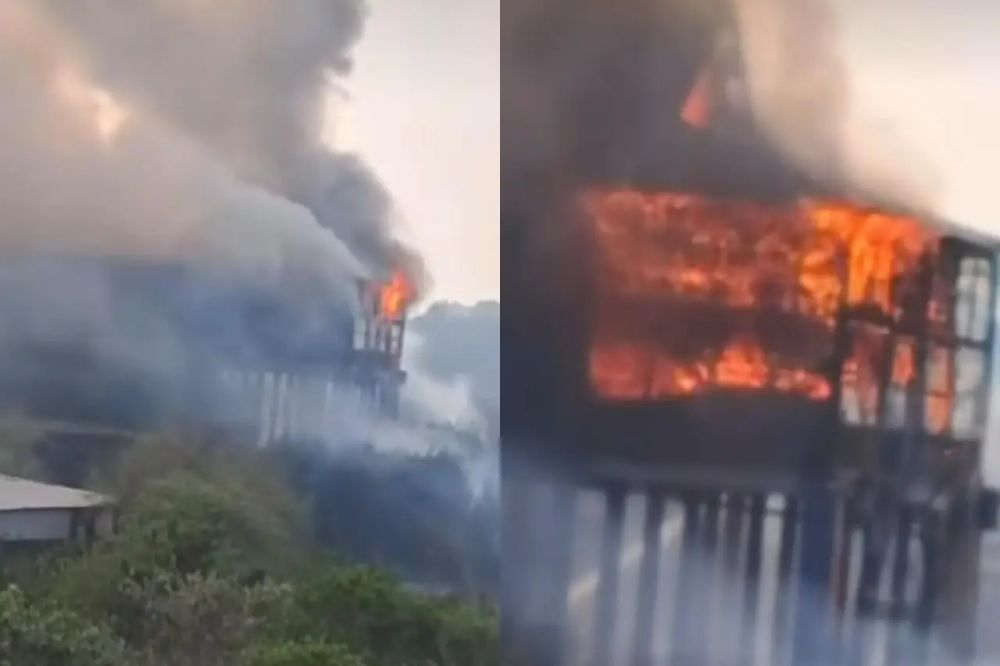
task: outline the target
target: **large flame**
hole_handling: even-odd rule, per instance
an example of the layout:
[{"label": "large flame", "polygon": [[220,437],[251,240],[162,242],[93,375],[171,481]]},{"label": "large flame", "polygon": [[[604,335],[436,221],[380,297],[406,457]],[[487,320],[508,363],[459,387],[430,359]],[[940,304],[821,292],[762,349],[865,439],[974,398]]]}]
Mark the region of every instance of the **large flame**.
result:
[{"label": "large flame", "polygon": [[413,297],[413,288],[404,274],[397,270],[390,280],[380,286],[380,308],[382,317],[388,320],[396,320],[401,318]]},{"label": "large flame", "polygon": [[[840,202],[804,200],[785,206],[713,200],[696,195],[618,190],[589,191],[582,196],[583,207],[595,225],[598,263],[595,314],[590,360],[590,379],[597,394],[610,399],[652,399],[695,394],[714,389],[767,390],[822,400],[832,395],[827,369],[837,311],[844,306],[869,309],[890,318],[899,317],[899,285],[915,268],[923,252],[935,241],[916,220]],[[879,363],[860,351],[845,370],[845,382],[855,382],[863,403],[869,402],[870,374]],[[893,360],[892,378],[903,385],[913,377],[912,349]]]}]

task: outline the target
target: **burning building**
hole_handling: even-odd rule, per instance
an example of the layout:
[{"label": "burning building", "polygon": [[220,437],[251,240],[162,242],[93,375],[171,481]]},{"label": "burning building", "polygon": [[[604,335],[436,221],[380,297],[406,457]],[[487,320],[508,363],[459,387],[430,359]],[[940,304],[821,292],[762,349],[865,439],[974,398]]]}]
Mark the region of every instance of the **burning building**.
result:
[{"label": "burning building", "polygon": [[[622,631],[615,619],[635,614],[626,653],[637,664],[654,663],[653,644],[665,634],[675,663],[705,663],[717,646],[704,597],[721,580],[736,580],[740,625],[725,656],[748,664],[765,642],[773,663],[824,663],[852,650],[867,650],[865,630],[844,628],[843,617],[865,618],[884,603],[921,623],[944,625],[950,651],[968,653],[979,528],[990,504],[979,479],[993,351],[997,244],[899,204],[887,204],[848,183],[835,162],[809,169],[756,123],[741,56],[737,3],[595,2],[520,3],[505,14],[503,229],[505,313],[503,319],[504,565],[526,574],[505,578],[504,644],[511,664],[609,663]],[[604,500],[595,589],[585,646],[571,646],[574,518],[583,491],[598,491]],[[622,610],[623,525],[628,497],[641,496],[645,514],[633,610]],[[779,521],[775,608],[759,607],[765,524]],[[659,596],[662,542],[675,506],[681,568],[672,593]],[[672,606],[673,629],[656,629],[662,606]],[[924,645],[905,653],[905,664],[930,659]],[[761,616],[776,629],[767,640],[753,632]],[[541,512],[535,492],[545,494],[552,509]],[[891,558],[888,593],[880,575]]]},{"label": "burning building", "polygon": [[0,128],[6,168],[0,180],[0,407],[46,424],[48,430],[104,435],[173,427],[236,428],[262,443],[292,437],[318,437],[334,428],[332,413],[393,413],[404,374],[400,362],[407,306],[416,298],[424,280],[419,258],[394,238],[392,198],[358,156],[340,150],[324,132],[332,94],[350,67],[351,52],[364,26],[363,6],[353,0],[305,0],[290,12],[270,4],[240,3],[218,9],[197,3],[151,2],[125,14],[112,7],[30,1],[0,8],[0,89],[5,99]]},{"label": "burning building", "polygon": [[[400,368],[406,310],[415,294],[401,272],[387,282],[360,280],[356,305],[295,298],[280,290],[251,289],[211,280],[209,276],[177,266],[101,258],[35,257],[8,262],[0,272],[0,280],[10,288],[0,303],[0,317],[10,323],[1,349],[6,371],[0,379],[0,403],[4,412],[26,417],[53,429],[137,432],[174,428],[208,428],[237,432],[262,444],[291,437],[320,439],[331,435],[333,404],[348,402],[373,414],[394,415],[405,374]],[[64,285],[50,280],[54,274],[73,276],[75,294],[93,294],[94,302],[80,303],[79,319],[60,297]],[[107,307],[95,332],[86,328],[96,301]],[[10,330],[54,323],[56,318],[67,330],[38,331]]]}]

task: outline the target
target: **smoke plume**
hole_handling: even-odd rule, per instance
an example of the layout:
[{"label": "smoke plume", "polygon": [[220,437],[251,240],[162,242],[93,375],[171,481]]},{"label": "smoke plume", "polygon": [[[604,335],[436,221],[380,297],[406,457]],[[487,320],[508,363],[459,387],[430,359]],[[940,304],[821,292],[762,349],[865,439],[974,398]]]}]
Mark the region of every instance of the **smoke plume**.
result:
[{"label": "smoke plume", "polygon": [[834,0],[734,0],[733,5],[738,23],[744,63],[756,119],[778,148],[816,179],[889,203],[930,212],[938,196],[939,176],[916,147],[877,124],[877,119],[861,117],[856,112],[842,20],[845,11],[866,13],[865,9]]},{"label": "smoke plume", "polygon": [[[192,383],[205,383],[205,359],[259,363],[269,348],[298,354],[307,337],[349,345],[351,311],[357,299],[356,277],[382,278],[401,268],[419,290],[425,277],[419,258],[394,239],[392,198],[358,156],[337,151],[320,140],[330,92],[350,70],[350,54],[362,31],[366,10],[362,0],[304,0],[293,3],[253,0],[219,3],[206,0],[154,0],[138,3],[113,0],[0,2],[0,289],[0,358],[7,369],[0,381],[6,404],[29,383],[39,387],[38,401],[49,406],[60,402],[56,385],[62,380],[68,401],[99,395],[100,374],[146,377],[183,394]],[[101,398],[117,411],[125,411],[134,394]]]},{"label": "smoke plume", "polygon": [[[553,172],[572,186],[583,180],[659,181],[660,186],[684,187],[683,179],[707,159],[708,147],[693,140],[677,120],[697,75],[710,58],[714,43],[728,26],[736,29],[751,124],[741,125],[729,145],[716,147],[722,154],[696,178],[698,187],[717,187],[725,178],[723,171],[744,168],[753,175],[736,177],[746,182],[755,176],[774,182],[785,177],[773,162],[774,153],[829,191],[923,211],[934,207],[940,178],[918,149],[857,110],[847,56],[850,45],[842,28],[845,11],[864,14],[867,10],[836,0],[718,0],[709,2],[633,0],[612,5],[597,1],[546,0],[539,2],[516,2],[504,11],[503,112],[504,183],[514,182],[520,174]],[[740,142],[759,143],[751,151],[740,151]],[[723,128],[709,127],[709,134],[718,135]]]},{"label": "smoke plume", "polygon": [[5,102],[0,113],[0,140],[6,153],[0,175],[0,242],[7,251],[79,252],[193,262],[268,284],[292,277],[321,285],[329,292],[347,297],[354,276],[382,274],[400,263],[419,271],[415,259],[391,238],[391,202],[379,183],[355,156],[332,152],[318,140],[329,80],[349,72],[349,52],[360,34],[364,16],[362,3],[350,0],[277,3],[252,0],[222,4],[192,0],[133,3],[99,0],[68,3],[35,0],[23,3],[5,3],[0,12],[0,86]]}]

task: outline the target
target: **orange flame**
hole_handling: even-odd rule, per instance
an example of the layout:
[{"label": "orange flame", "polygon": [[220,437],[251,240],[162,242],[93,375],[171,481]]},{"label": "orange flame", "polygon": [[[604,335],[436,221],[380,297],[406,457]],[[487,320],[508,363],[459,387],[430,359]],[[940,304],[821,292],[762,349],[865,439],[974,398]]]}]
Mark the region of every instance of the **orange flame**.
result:
[{"label": "orange flame", "polygon": [[754,343],[743,340],[737,340],[730,343],[723,351],[716,365],[716,380],[719,386],[726,387],[751,388],[763,388],[768,378],[769,370],[763,350]]},{"label": "orange flame", "polygon": [[[695,195],[618,189],[586,192],[581,201],[594,226],[597,248],[598,283],[589,376],[596,393],[610,399],[644,399],[697,394],[711,389],[772,390],[825,401],[833,392],[821,367],[830,353],[835,315],[843,305],[871,307],[889,317],[899,316],[898,286],[913,270],[925,250],[934,242],[915,220],[841,202],[802,200],[787,206],[768,206],[756,203],[718,201]],[[802,323],[804,333],[795,338],[801,350],[775,346],[754,334],[765,311]],[[711,341],[695,339],[706,327],[690,319],[692,303],[700,303],[722,330]],[[894,358],[893,377],[901,381],[912,373],[912,356]],[[656,317],[669,317],[670,326],[648,324]],[[854,365],[869,364],[870,359],[857,359]]]},{"label": "orange flame", "polygon": [[398,271],[393,274],[392,279],[380,286],[380,313],[383,318],[390,320],[400,319],[413,296],[412,288],[406,277]]},{"label": "orange flame", "polygon": [[897,346],[892,368],[892,383],[898,386],[903,387],[907,386],[915,378],[915,371],[914,350],[911,342]]}]

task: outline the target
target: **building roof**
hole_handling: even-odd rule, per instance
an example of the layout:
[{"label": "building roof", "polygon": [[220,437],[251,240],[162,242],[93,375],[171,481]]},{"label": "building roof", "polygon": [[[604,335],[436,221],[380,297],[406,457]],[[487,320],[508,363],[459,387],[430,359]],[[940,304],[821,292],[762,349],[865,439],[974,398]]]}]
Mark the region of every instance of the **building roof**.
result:
[{"label": "building roof", "polygon": [[109,505],[113,502],[110,497],[96,493],[62,486],[46,484],[12,476],[0,475],[0,512],[33,510],[71,509]]}]

